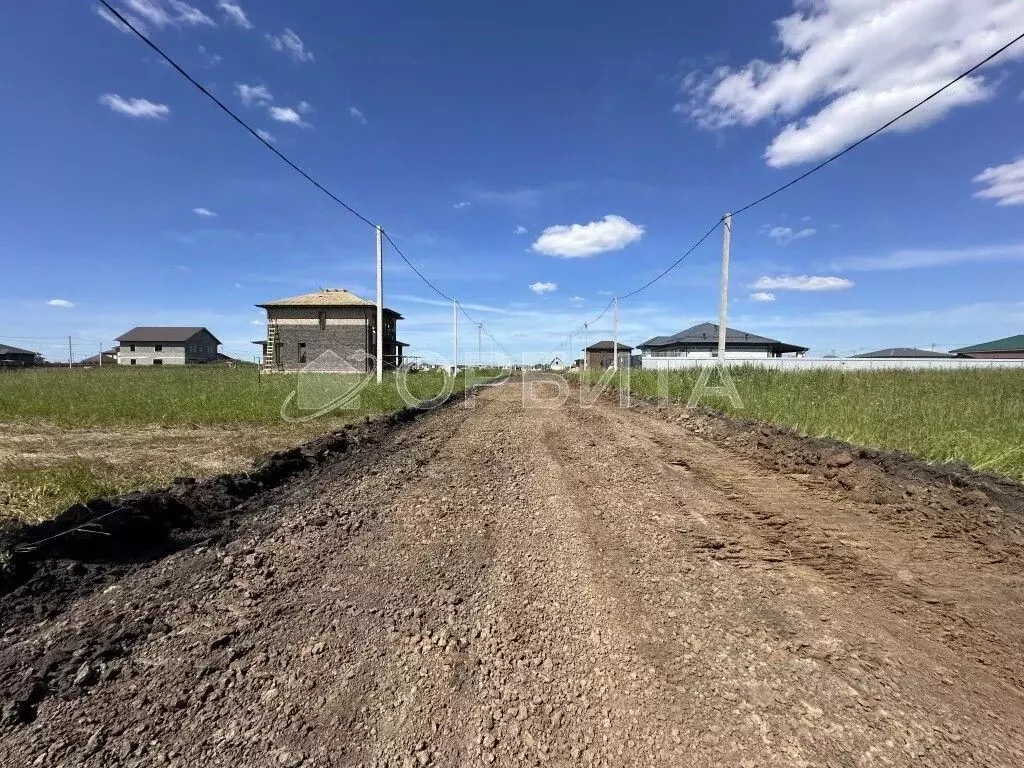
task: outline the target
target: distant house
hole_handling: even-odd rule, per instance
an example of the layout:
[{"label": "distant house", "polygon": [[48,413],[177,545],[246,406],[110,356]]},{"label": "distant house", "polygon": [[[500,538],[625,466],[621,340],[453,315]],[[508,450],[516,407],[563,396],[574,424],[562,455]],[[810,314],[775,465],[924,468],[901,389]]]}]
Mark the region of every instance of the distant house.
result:
[{"label": "distant house", "polygon": [[926,359],[955,358],[953,354],[913,348],[888,348],[855,355],[852,358],[876,359],[881,358]]},{"label": "distant house", "polygon": [[553,371],[560,371],[564,370],[564,366],[562,361],[560,357],[555,357],[548,363],[548,368]]},{"label": "distant house", "polygon": [[[325,289],[316,292],[272,301],[257,305],[267,311],[267,339],[258,343],[262,348],[263,369],[268,371],[339,370],[367,372],[374,369],[376,352],[376,304],[343,289]],[[397,322],[403,318],[398,312],[384,307],[383,312],[383,365],[386,370],[402,366],[406,344],[397,340]]]},{"label": "distant house", "polygon": [[[702,323],[670,336],[657,336],[638,346],[645,357],[717,357],[719,326],[713,323]],[[726,356],[731,359],[778,357],[791,354],[801,356],[808,352],[808,347],[800,346],[736,329],[726,328]]]},{"label": "distant house", "polygon": [[39,353],[4,344],[0,344],[0,367],[23,367],[36,365],[42,362],[42,357]]},{"label": "distant house", "polygon": [[137,327],[117,338],[117,362],[121,365],[176,365],[210,363],[218,359],[218,347],[221,342],[204,327]]},{"label": "distant house", "polygon": [[[614,340],[603,340],[589,346],[585,349],[586,370],[603,370],[613,366],[615,344]],[[631,354],[633,348],[620,342],[617,346],[619,368],[629,367],[631,363]]]},{"label": "distant house", "polygon": [[87,367],[106,365],[117,365],[117,348],[113,348],[79,361],[79,365]]},{"label": "distant house", "polygon": [[1024,359],[1024,334],[1023,334],[952,350],[952,353],[958,356],[979,359]]}]

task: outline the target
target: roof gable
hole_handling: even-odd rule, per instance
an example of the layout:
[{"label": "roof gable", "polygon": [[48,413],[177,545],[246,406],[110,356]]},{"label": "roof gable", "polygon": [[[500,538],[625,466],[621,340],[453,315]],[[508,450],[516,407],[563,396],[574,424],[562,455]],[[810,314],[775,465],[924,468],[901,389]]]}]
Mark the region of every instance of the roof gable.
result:
[{"label": "roof gable", "polygon": [[222,343],[205,327],[136,327],[115,339],[120,342],[138,342],[142,343],[149,342],[184,343],[203,332],[210,335],[218,345]]},{"label": "roof gable", "polygon": [[[334,307],[360,307],[375,308],[376,304],[344,289],[329,288],[310,293],[275,300],[255,305],[264,308],[289,307],[311,308],[316,309]],[[385,307],[384,311],[403,319],[399,313]]]},{"label": "roof gable", "polygon": [[1021,334],[1000,339],[982,343],[950,351],[953,353],[960,354],[978,352],[1009,352],[1024,351],[1024,334]]}]

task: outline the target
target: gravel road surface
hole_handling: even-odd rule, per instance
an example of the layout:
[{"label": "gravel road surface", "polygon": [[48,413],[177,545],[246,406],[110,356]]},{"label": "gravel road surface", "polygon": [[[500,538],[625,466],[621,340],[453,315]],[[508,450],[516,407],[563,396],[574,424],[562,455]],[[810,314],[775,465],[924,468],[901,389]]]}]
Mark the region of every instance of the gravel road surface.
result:
[{"label": "gravel road surface", "polygon": [[[351,766],[401,768],[428,766],[1024,766],[1024,491],[1014,484],[926,467],[920,463],[648,403],[626,410],[607,400],[584,409],[577,398],[553,408],[551,384],[511,382],[482,390],[469,407],[452,406],[400,426],[253,499],[233,533],[130,568],[111,583],[11,623],[0,614],[1,766]],[[46,607],[46,586],[36,579],[0,602],[3,611],[31,601]]]}]

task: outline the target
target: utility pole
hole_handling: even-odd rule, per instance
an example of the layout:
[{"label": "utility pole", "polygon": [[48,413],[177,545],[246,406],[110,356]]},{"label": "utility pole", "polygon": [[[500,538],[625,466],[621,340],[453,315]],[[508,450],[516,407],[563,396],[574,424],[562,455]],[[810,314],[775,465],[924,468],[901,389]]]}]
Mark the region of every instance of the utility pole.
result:
[{"label": "utility pole", "polygon": [[384,326],[383,299],[383,277],[382,273],[383,263],[383,231],[381,225],[376,225],[376,274],[377,304],[376,321],[377,325],[376,342],[376,383],[381,384],[383,377],[383,348]]},{"label": "utility pole", "polygon": [[573,335],[571,332],[568,336],[566,368],[570,367],[569,366],[570,362],[574,362],[574,358],[572,352],[572,341]]},{"label": "utility pole", "polygon": [[102,343],[98,345],[99,358],[99,366],[102,367],[103,361],[103,354]]},{"label": "utility pole", "polygon": [[453,372],[453,376],[458,374],[458,305],[457,301],[453,299],[453,364],[452,368]]},{"label": "utility pole", "polygon": [[617,342],[618,324],[618,298],[614,296],[613,301],[613,370],[618,372],[618,346]]},{"label": "utility pole", "polygon": [[584,339],[584,364],[583,369],[586,373],[588,364],[587,359],[588,335],[588,323],[584,323],[583,329]]},{"label": "utility pole", "polygon": [[69,359],[69,370],[73,364],[73,358],[72,337],[70,336],[68,337]]},{"label": "utility pole", "polygon": [[478,339],[478,352],[477,365],[478,369],[482,367],[483,358],[482,357],[482,323],[477,323]]},{"label": "utility pole", "polygon": [[731,222],[732,214],[727,212],[724,217],[721,281],[719,328],[718,349],[719,362],[724,364],[726,345],[727,302],[728,298],[729,265],[731,241]]}]

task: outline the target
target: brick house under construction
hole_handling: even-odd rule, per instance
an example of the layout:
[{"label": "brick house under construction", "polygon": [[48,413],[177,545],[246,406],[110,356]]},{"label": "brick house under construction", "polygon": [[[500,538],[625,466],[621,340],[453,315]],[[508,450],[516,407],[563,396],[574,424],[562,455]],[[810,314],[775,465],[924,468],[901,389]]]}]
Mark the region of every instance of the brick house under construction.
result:
[{"label": "brick house under construction", "polygon": [[[267,311],[267,339],[256,343],[263,347],[262,366],[265,371],[335,370],[360,371],[373,371],[376,349],[376,305],[344,289],[324,289],[316,292],[277,300],[257,305]],[[404,343],[397,340],[397,321],[403,319],[397,311],[383,308],[384,328],[383,348],[385,369],[394,369],[402,364]]]}]

